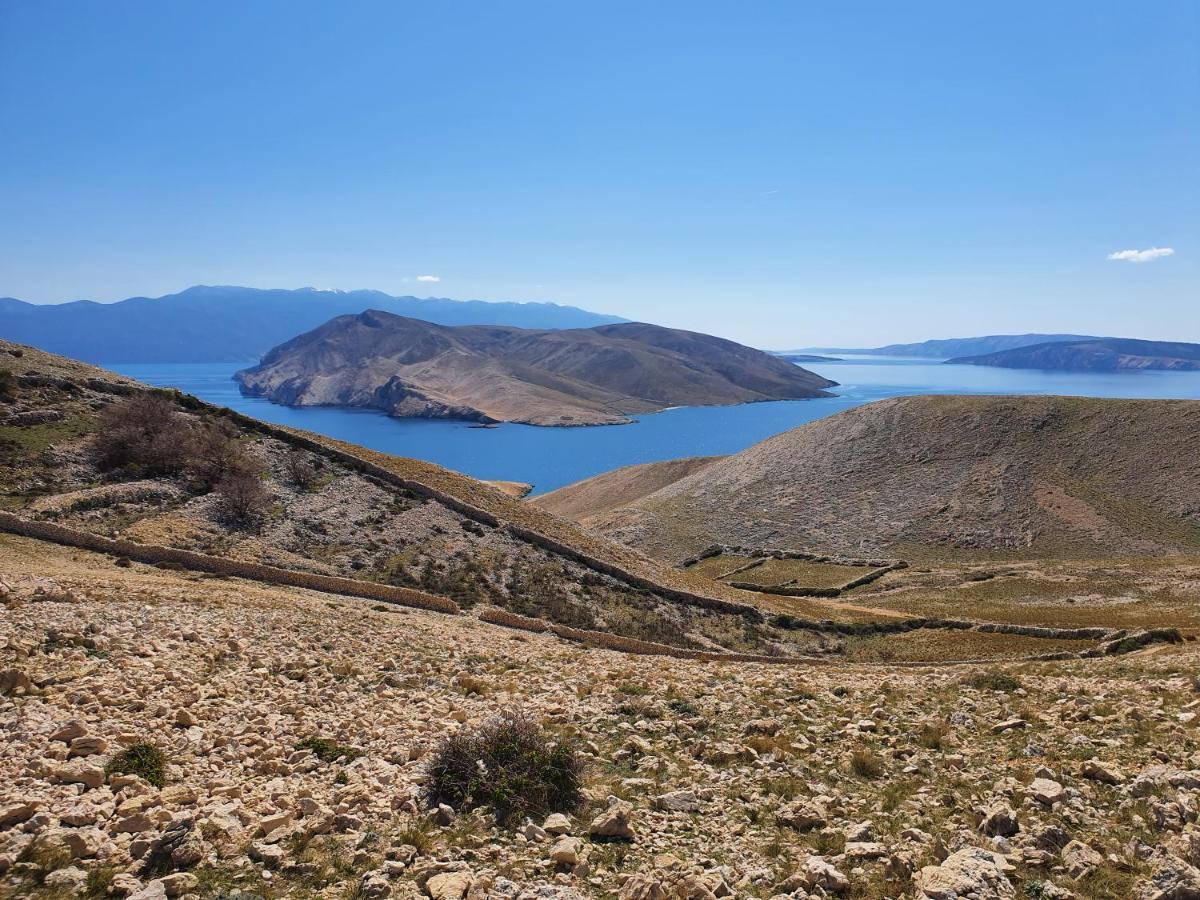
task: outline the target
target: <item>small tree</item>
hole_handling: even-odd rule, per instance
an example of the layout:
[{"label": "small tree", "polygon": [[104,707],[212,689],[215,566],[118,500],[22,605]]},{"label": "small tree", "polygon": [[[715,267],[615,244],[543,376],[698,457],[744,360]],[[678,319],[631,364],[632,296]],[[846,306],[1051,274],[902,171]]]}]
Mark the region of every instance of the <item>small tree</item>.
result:
[{"label": "small tree", "polygon": [[311,490],[317,481],[318,471],[309,455],[299,450],[292,450],[285,456],[284,467],[289,478],[296,487],[303,491]]},{"label": "small tree", "polygon": [[249,525],[262,517],[269,507],[270,495],[262,481],[260,471],[248,468],[238,468],[225,474],[217,484],[216,489],[220,509],[226,518],[236,525],[243,526]]},{"label": "small tree", "polygon": [[192,427],[169,399],[157,394],[142,394],[110,405],[101,413],[99,428],[92,442],[93,459],[101,470],[127,469],[149,476],[179,474],[191,455]]},{"label": "small tree", "polygon": [[191,446],[191,457],[188,464],[189,471],[202,486],[211,489],[227,475],[236,470],[251,468],[245,453],[237,442],[237,432],[231,424],[222,420],[206,422],[198,429]]}]

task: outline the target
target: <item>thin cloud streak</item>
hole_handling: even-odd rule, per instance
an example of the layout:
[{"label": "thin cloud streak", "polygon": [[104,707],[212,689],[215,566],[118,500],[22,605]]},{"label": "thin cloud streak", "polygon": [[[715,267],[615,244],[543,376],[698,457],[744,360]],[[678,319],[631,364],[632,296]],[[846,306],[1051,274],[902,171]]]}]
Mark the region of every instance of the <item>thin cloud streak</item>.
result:
[{"label": "thin cloud streak", "polygon": [[1107,256],[1107,260],[1118,261],[1124,261],[1136,263],[1145,263],[1173,255],[1175,251],[1172,247],[1160,248],[1155,247],[1143,250],[1123,250],[1111,253]]}]

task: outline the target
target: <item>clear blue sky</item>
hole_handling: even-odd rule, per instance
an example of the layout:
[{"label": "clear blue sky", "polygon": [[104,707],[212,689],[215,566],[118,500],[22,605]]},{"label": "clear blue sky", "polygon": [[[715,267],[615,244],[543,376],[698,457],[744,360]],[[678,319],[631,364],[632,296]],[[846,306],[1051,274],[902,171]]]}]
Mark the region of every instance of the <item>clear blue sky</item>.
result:
[{"label": "clear blue sky", "polygon": [[[196,283],[357,288],[461,298],[551,300],[719,334],[767,347],[868,343],[997,332],[1064,330],[1200,341],[1200,2],[1031,2],[503,2],[73,2],[0,0],[0,294],[41,302],[162,294]],[[1155,248],[1175,251],[1150,261],[1109,260],[1109,253]]]}]

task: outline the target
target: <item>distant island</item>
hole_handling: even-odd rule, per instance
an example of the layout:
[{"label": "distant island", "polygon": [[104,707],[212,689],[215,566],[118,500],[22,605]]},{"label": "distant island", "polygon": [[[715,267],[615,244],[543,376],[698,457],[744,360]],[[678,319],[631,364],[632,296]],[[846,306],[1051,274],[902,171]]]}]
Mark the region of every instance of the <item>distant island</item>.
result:
[{"label": "distant island", "polygon": [[874,348],[838,348],[816,347],[784,352],[780,355],[819,353],[890,356],[941,359],[988,354],[1016,348],[1048,343],[1096,340],[1095,336],[1068,334],[1041,334],[1034,333],[1017,335],[992,335],[962,338],[929,340],[917,343],[897,343]]},{"label": "distant island", "polygon": [[838,357],[814,354],[794,352],[782,352],[773,354],[792,363],[813,362],[830,362],[841,361]]},{"label": "distant island", "polygon": [[488,302],[394,296],[375,290],[263,289],[235,286],[195,286],[178,293],[157,297],[136,297],[113,303],[80,301],[58,304],[33,304],[11,298],[0,298],[0,332],[5,338],[94,363],[153,363],[256,362],[271,348],[338,315],[376,309],[446,325],[505,325],[543,329],[580,328],[626,321],[622,318],[551,303]]},{"label": "distant island", "polygon": [[244,393],[292,406],[339,406],[377,409],[398,417],[449,418],[485,423],[505,421],[548,426],[619,424],[630,422],[629,416],[674,406],[722,405],[769,400],[825,397],[833,382],[770,354],[713,336],[639,323],[625,323],[556,331],[484,326],[448,327],[371,309],[360,314],[340,316],[269,351],[260,364],[235,375]]},{"label": "distant island", "polygon": [[1159,370],[1200,370],[1200,344],[1111,338],[1045,343],[986,354],[951,358],[948,363],[1030,369],[1088,371]]}]

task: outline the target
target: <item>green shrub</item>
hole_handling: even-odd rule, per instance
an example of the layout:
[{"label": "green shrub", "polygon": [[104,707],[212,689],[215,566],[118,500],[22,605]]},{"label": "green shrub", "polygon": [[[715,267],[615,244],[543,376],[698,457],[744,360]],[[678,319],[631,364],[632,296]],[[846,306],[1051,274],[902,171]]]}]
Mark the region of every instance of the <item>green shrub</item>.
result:
[{"label": "green shrub", "polygon": [[347,761],[352,761],[362,755],[361,751],[348,746],[340,745],[334,740],[317,736],[311,736],[302,740],[296,745],[296,749],[305,749],[309,750],[320,759],[325,762],[333,762],[340,758],[345,757]]},{"label": "green shrub", "polygon": [[119,753],[110,760],[105,769],[106,775],[121,774],[137,776],[155,787],[161,788],[165,786],[165,756],[157,747],[147,742],[137,742]]},{"label": "green shrub", "polygon": [[993,671],[979,673],[971,677],[968,682],[971,687],[982,690],[1009,692],[1015,691],[1023,685],[1018,678],[1006,673]]},{"label": "green shrub", "polygon": [[549,736],[539,724],[522,712],[510,709],[476,728],[461,730],[445,739],[432,756],[428,769],[427,797],[432,804],[444,803],[458,810],[488,807],[502,823],[514,817],[541,816],[550,812],[568,812],[580,806],[583,762],[572,741]]}]

